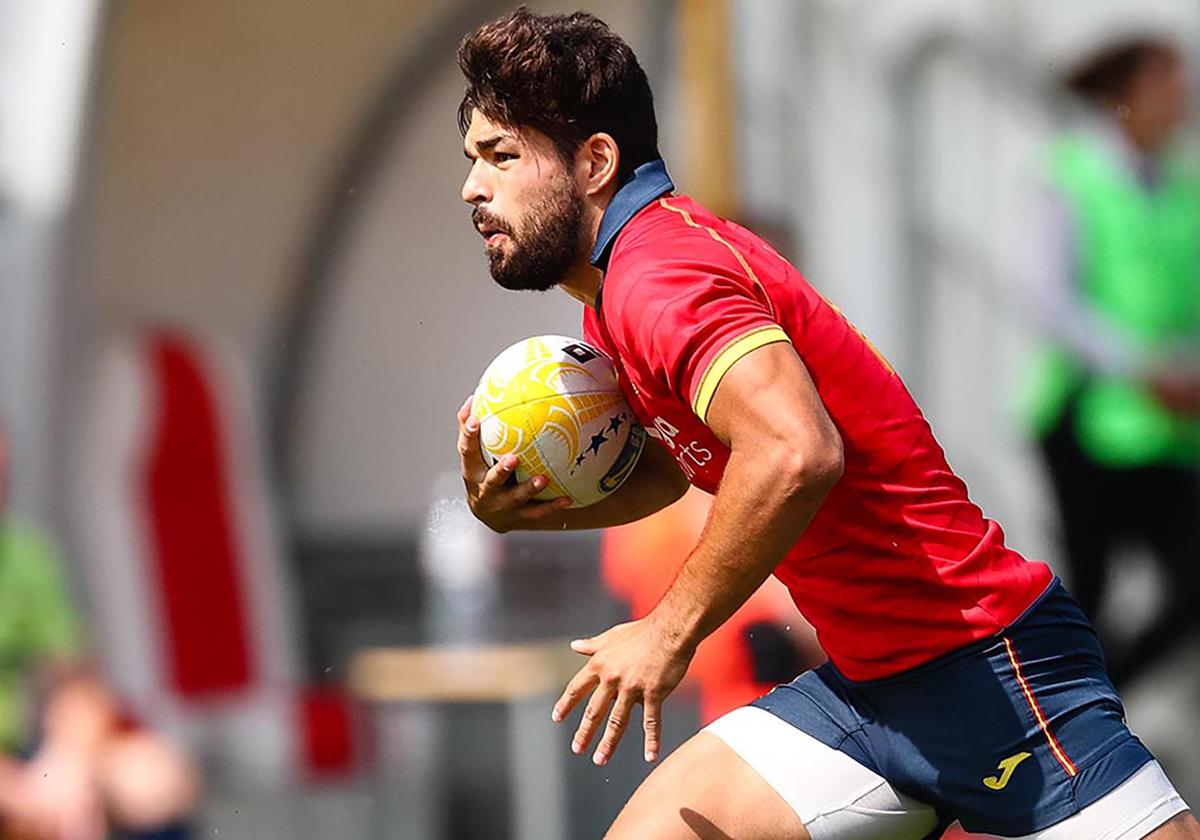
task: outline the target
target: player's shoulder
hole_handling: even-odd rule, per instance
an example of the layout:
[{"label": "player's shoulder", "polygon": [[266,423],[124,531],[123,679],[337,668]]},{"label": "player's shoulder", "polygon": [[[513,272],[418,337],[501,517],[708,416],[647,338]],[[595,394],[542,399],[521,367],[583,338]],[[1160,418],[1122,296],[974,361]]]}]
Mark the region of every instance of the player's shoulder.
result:
[{"label": "player's shoulder", "polygon": [[631,307],[638,310],[657,301],[680,297],[710,287],[714,276],[740,283],[753,282],[746,260],[718,230],[725,223],[698,203],[686,196],[668,195],[656,199],[634,217],[615,243],[605,275],[603,291],[605,306],[614,311]]},{"label": "player's shoulder", "polygon": [[722,221],[702,205],[685,195],[668,194],[655,199],[632,218],[616,241],[611,260],[626,263],[635,258],[639,263],[658,260],[665,261],[681,256],[680,245],[691,248],[689,256],[718,255],[723,246],[713,235],[715,225]]}]

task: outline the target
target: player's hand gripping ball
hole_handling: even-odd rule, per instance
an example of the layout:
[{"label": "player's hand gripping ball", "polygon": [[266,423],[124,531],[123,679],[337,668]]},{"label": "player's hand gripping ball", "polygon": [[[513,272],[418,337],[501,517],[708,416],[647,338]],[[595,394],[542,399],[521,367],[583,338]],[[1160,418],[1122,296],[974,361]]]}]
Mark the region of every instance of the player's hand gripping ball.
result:
[{"label": "player's hand gripping ball", "polygon": [[539,474],[547,476],[548,484],[535,498],[546,500],[561,497],[571,498],[573,508],[594,504],[616,490],[633,470],[644,444],[645,434],[619,389],[613,364],[600,351],[577,339],[552,334],[525,339],[504,350],[486,369],[474,394],[471,411],[480,421],[480,445],[489,468],[509,452],[519,457],[516,479],[522,483]]}]

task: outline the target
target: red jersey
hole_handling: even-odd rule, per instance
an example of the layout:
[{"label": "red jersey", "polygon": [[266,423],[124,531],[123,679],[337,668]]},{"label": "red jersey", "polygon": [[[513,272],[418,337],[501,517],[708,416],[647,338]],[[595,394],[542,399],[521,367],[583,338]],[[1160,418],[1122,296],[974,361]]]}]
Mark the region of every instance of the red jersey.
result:
[{"label": "red jersey", "polygon": [[862,334],[812,288],[791,265],[754,234],[713,214],[687,197],[658,193],[648,200],[644,183],[639,203],[619,202],[624,217],[611,222],[607,210],[593,262],[607,268],[596,307],[584,310],[584,337],[614,359],[624,394],[650,436],[670,451],[693,485],[715,494],[731,451],[703,422],[720,377],[743,355],[770,342],[789,341],[806,366],[844,445],[844,473],[802,536],[775,570],[835,665],[848,679],[870,680],[895,674],[1000,630],[1017,618],[1046,588],[1054,577],[1045,563],[1028,561],[1005,546],[1001,528],[969,500],[965,484],[952,472],[928,424],[898,376]]}]

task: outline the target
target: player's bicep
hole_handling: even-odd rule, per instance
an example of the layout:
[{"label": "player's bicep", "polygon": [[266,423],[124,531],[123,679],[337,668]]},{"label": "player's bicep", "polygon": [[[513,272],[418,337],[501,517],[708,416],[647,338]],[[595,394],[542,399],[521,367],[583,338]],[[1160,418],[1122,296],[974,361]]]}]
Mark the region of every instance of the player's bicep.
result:
[{"label": "player's bicep", "polygon": [[810,374],[790,343],[783,341],[773,341],[736,356],[714,385],[703,418],[717,436],[734,450],[787,450],[805,458],[840,461],[842,454],[841,438],[820,397]]}]

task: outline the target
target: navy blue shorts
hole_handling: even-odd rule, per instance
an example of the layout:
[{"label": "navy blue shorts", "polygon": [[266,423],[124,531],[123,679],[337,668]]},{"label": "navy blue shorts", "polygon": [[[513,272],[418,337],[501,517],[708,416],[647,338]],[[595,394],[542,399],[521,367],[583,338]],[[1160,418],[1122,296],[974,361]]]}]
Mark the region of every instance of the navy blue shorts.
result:
[{"label": "navy blue shorts", "polygon": [[1012,835],[1032,834],[1064,819],[1106,795],[1153,758],[1150,752],[1126,727],[1122,703],[1108,676],[1097,638],[1077,603],[1057,579],[1030,608],[1001,634],[969,645],[907,672],[877,681],[850,681],[828,663],[772,691],[753,703],[883,777],[897,790],[934,807],[944,825],[958,819],[968,831]]}]

